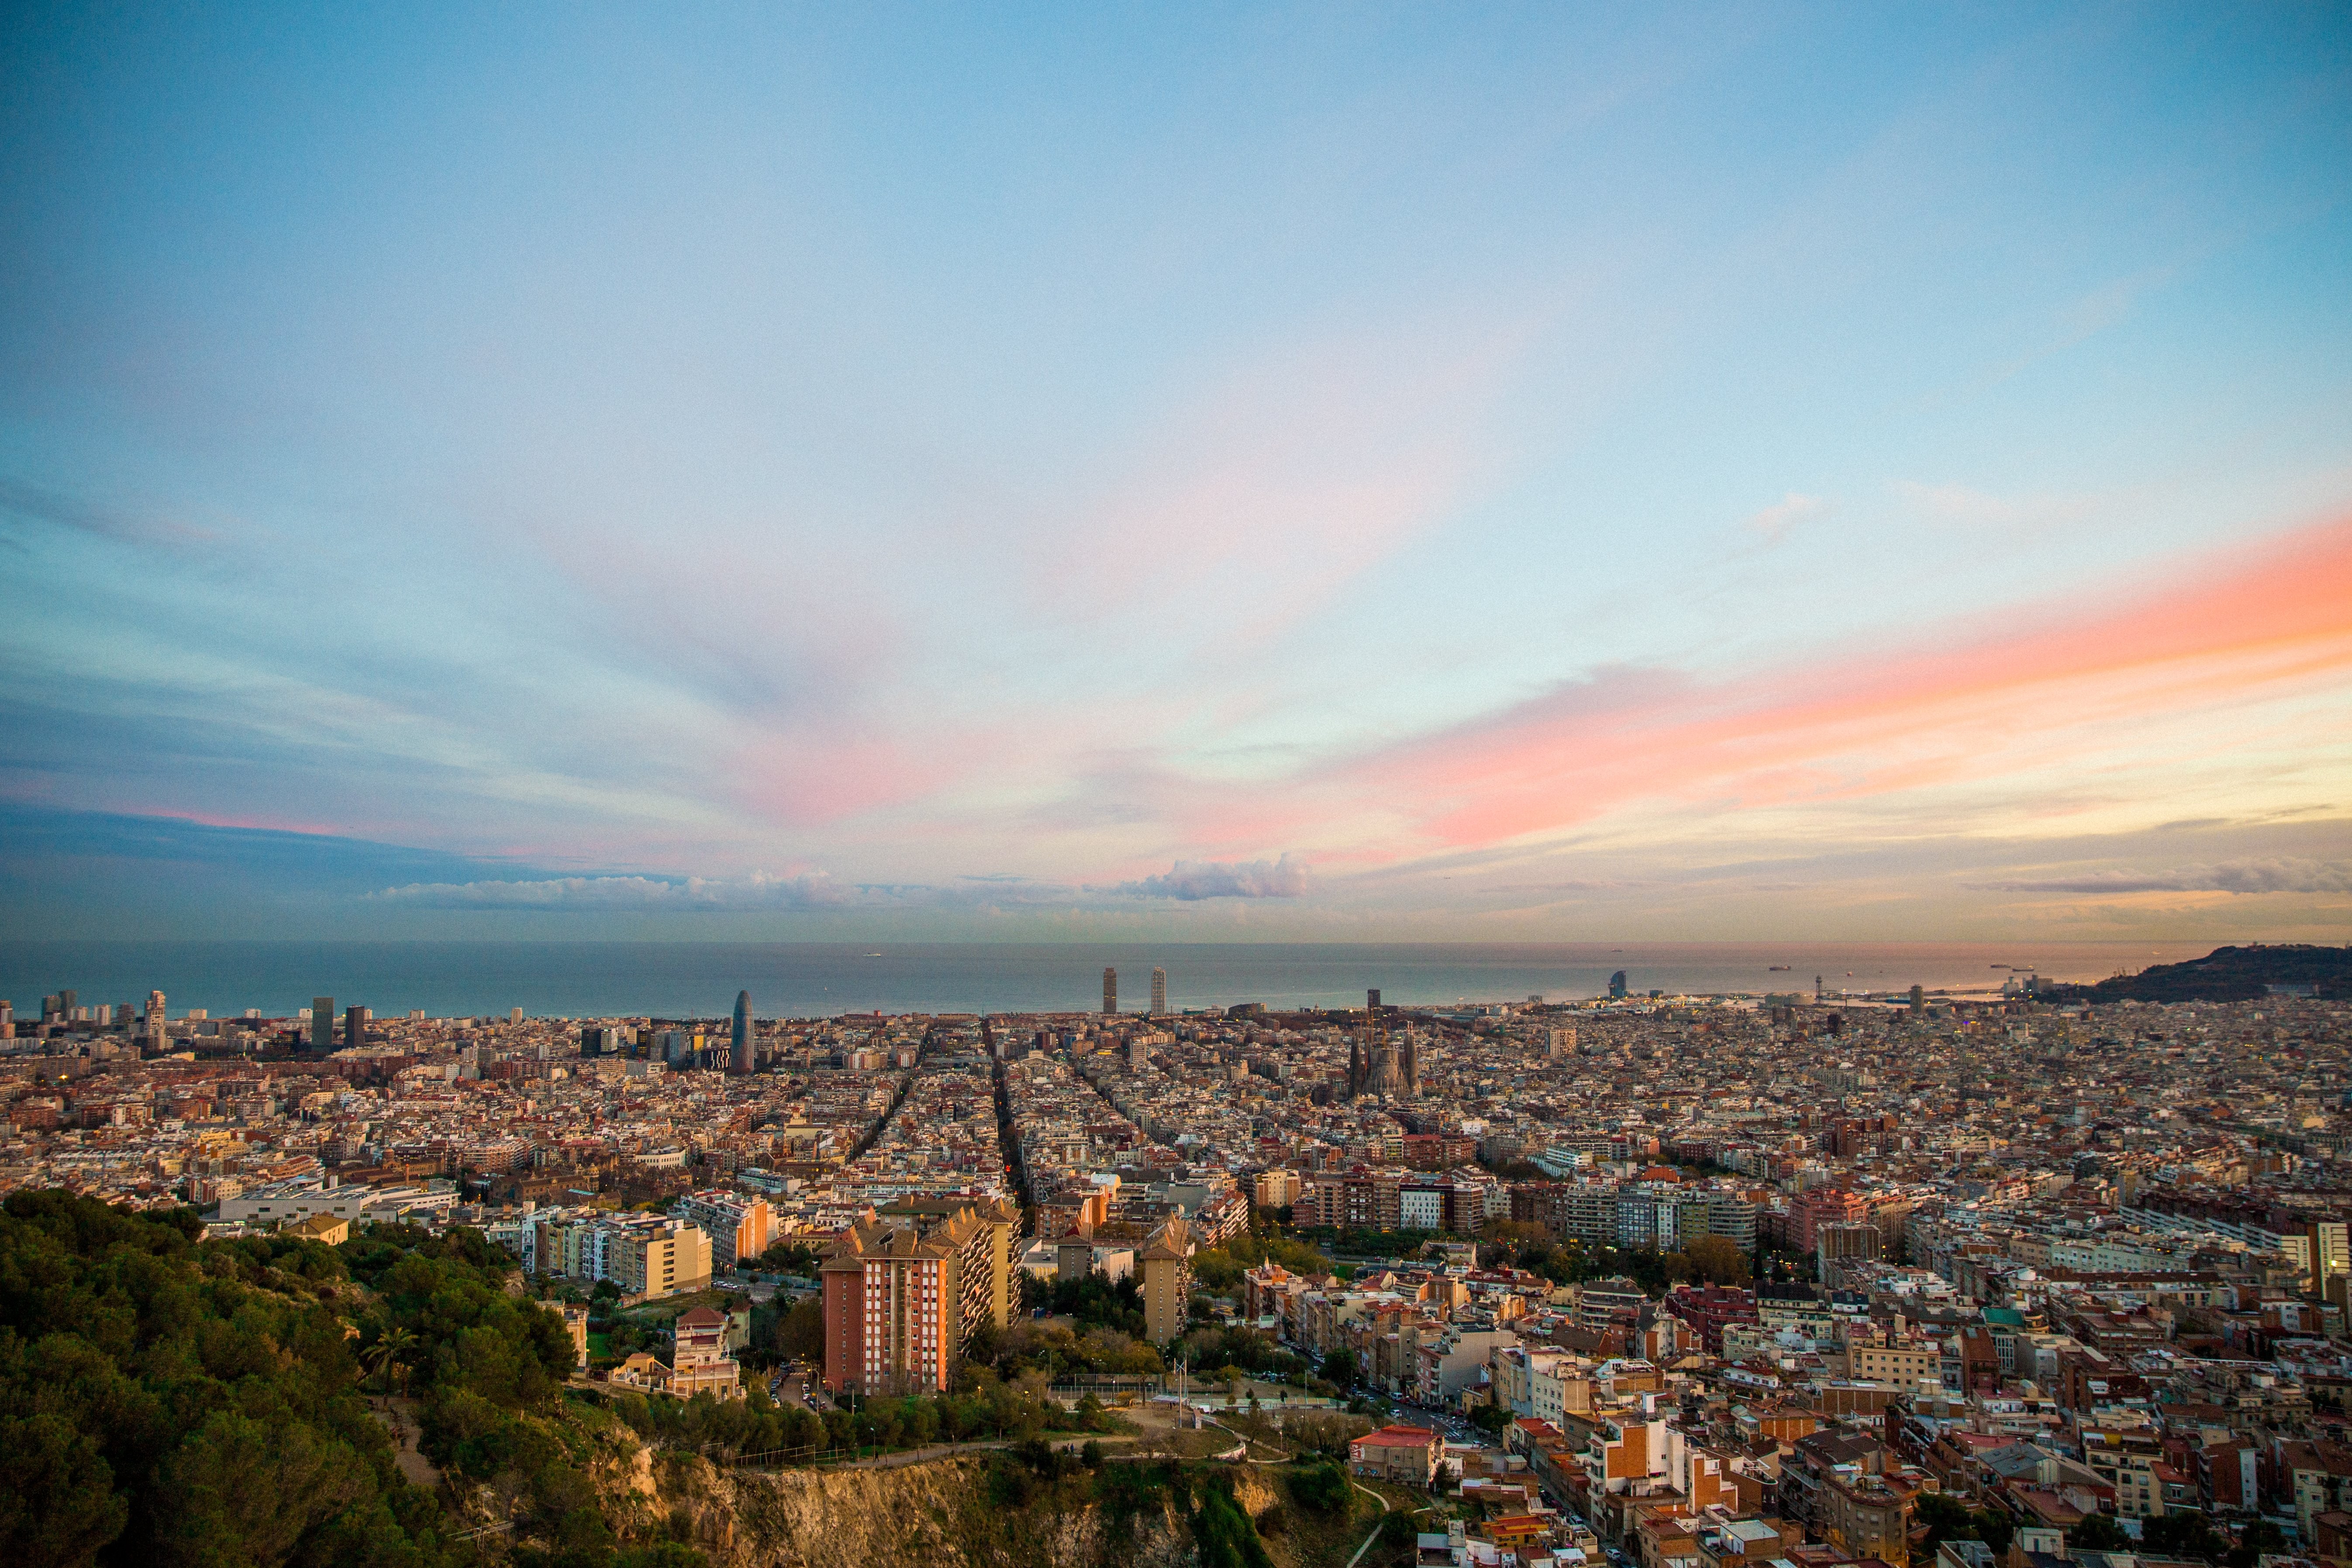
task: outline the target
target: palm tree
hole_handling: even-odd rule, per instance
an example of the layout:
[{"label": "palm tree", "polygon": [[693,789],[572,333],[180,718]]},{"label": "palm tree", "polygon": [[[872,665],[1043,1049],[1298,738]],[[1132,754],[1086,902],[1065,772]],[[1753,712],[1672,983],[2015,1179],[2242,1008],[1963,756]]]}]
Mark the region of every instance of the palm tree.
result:
[{"label": "palm tree", "polygon": [[388,1335],[380,1335],[377,1339],[362,1349],[358,1358],[363,1373],[370,1378],[382,1380],[385,1377],[394,1354]]},{"label": "palm tree", "polygon": [[416,1336],[404,1329],[394,1328],[385,1331],[362,1351],[361,1359],[363,1368],[387,1384],[397,1377],[404,1395],[410,1369],[408,1362],[417,1344]]}]

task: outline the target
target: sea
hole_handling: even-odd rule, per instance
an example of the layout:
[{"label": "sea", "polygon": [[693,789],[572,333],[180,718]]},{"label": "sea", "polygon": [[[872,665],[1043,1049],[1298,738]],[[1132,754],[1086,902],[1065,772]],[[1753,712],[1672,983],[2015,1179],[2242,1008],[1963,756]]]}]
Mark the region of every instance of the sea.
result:
[{"label": "sea", "polygon": [[142,1003],[151,990],[164,991],[170,1011],[289,1017],[320,994],[385,1016],[501,1016],[516,1006],[530,1016],[723,1018],[746,989],[760,1017],[813,1018],[856,1014],[1097,1011],[1105,967],[1116,969],[1121,1010],[1144,1010],[1154,967],[1165,969],[1171,1012],[1256,1002],[1270,1007],[1360,1006],[1369,987],[1389,1003],[1420,1005],[1579,1000],[1605,994],[1613,972],[1623,971],[1633,995],[1753,996],[1790,992],[1861,997],[1922,987],[1953,995],[1987,994],[2019,973],[2084,982],[2202,955],[2211,945],[2148,942],[1937,943],[1242,943],[891,944],[887,943],[90,942],[0,942],[0,992],[20,1017],[37,1016],[42,996],[70,988],[79,1005]]}]

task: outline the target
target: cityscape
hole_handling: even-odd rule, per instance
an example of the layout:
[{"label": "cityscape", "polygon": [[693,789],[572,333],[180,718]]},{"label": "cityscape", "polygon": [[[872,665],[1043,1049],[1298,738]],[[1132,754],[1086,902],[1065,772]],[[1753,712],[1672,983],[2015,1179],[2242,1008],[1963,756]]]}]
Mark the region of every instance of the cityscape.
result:
[{"label": "cityscape", "polygon": [[0,1568],[2352,1568],[2352,0],[2295,4],[1010,6],[322,5],[46,0],[0,31]]},{"label": "cityscape", "polygon": [[[1113,968],[1092,1012],[762,1019],[744,991],[729,1019],[386,1018],[324,995],[289,1019],[43,999],[37,1022],[0,1012],[7,1122],[0,1184],[155,1211],[196,1210],[206,1240],[475,1231],[563,1314],[581,1384],[666,1398],[848,1409],[961,1392],[969,1362],[1067,1307],[1097,1321],[1055,1374],[1074,1400],[1140,1390],[1197,1417],[1370,1411],[1346,1443],[1348,1470],[1483,1503],[1437,1538],[1465,1561],[1682,1563],[1763,1549],[1795,1564],[1980,1563],[1992,1543],[2052,1557],[2091,1540],[2156,1563],[2209,1535],[2325,1561],[2352,1534],[2351,1352],[2352,1190],[2334,1170],[2352,1148],[2352,1006],[2320,983],[2271,982],[2244,1000],[2151,1003],[2015,974],[1978,994],[1651,994],[1620,973],[1601,997],[1298,1010],[1246,1003],[1170,1012],[1160,968],[1126,1011]],[[2352,949],[2248,955],[2347,977]],[[1249,1336],[1260,1364],[1208,1362]]]}]

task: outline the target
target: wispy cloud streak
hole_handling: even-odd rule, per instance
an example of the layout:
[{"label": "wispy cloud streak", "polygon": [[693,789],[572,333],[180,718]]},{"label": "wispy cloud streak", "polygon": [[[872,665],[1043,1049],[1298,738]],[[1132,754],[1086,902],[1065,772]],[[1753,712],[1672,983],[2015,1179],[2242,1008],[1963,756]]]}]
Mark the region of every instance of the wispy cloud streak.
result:
[{"label": "wispy cloud streak", "polygon": [[1392,804],[1416,834],[1447,845],[1491,843],[1587,820],[1612,807],[1650,798],[1741,805],[1891,791],[1995,769],[2011,746],[2095,715],[2158,714],[2352,672],[2352,520],[2310,528],[2255,552],[2233,551],[2197,563],[2182,581],[2121,603],[2018,611],[2001,629],[1953,628],[1951,635],[1710,685],[1659,672],[1620,671],[1578,682],[1492,717],[1343,764],[1311,784],[1317,794],[1366,792]]},{"label": "wispy cloud streak", "polygon": [[884,900],[876,890],[843,885],[820,873],[778,879],[757,873],[740,880],[618,876],[409,884],[381,890],[371,897],[382,903],[443,910],[526,910],[600,912],[635,910],[836,910]]},{"label": "wispy cloud streak", "polygon": [[2235,894],[2304,893],[2352,893],[2352,867],[2307,859],[2274,858],[2191,867],[2153,874],[2112,869],[2073,877],[2015,879],[1969,884],[1978,889],[2000,892],[2117,895],[2150,892],[2221,892]]}]

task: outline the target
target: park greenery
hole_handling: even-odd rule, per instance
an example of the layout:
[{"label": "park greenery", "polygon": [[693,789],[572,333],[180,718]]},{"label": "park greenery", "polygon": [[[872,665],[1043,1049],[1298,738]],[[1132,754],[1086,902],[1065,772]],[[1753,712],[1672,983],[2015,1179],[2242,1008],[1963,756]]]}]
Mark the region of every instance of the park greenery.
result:
[{"label": "park greenery", "polygon": [[941,1443],[981,1441],[1024,1442],[1055,1433],[1082,1434],[1114,1430],[1115,1421],[1097,1400],[1081,1400],[1074,1411],[1045,1396],[1044,1377],[1034,1374],[1013,1383],[1000,1380],[987,1368],[967,1368],[957,1390],[944,1395],[845,1401],[849,1407],[818,1411],[803,1405],[777,1404],[757,1386],[740,1401],[716,1401],[706,1395],[688,1401],[623,1392],[613,1398],[614,1412],[640,1439],[657,1448],[696,1453],[722,1461],[750,1459],[776,1466],[864,1456]]},{"label": "park greenery", "polygon": [[816,1246],[804,1240],[780,1239],[772,1243],[751,1267],[751,1270],[803,1278],[814,1278],[824,1260],[824,1252]]},{"label": "park greenery", "polygon": [[1619,1276],[1630,1277],[1648,1293],[1656,1295],[1679,1283],[1745,1284],[1754,1276],[1751,1255],[1726,1237],[1697,1237],[1675,1252],[1559,1239],[1545,1227],[1527,1223],[1497,1219],[1489,1222],[1479,1237],[1482,1261],[1521,1268],[1564,1285]]},{"label": "park greenery", "polygon": [[1194,1280],[1212,1290],[1229,1291],[1239,1286],[1243,1273],[1269,1260],[1297,1275],[1318,1278],[1338,1272],[1344,1276],[1349,1272],[1312,1245],[1268,1227],[1242,1233],[1217,1247],[1202,1249],[1192,1260]]},{"label": "park greenery", "polygon": [[1114,1281],[1097,1270],[1078,1278],[1045,1280],[1024,1275],[1022,1283],[1024,1302],[1032,1312],[1042,1310],[1053,1316],[1070,1319],[1084,1326],[1108,1328],[1139,1339],[1146,1332],[1146,1318],[1139,1282],[1131,1276]]},{"label": "park greenery", "polygon": [[[6,1383],[0,1436],[13,1458],[0,1484],[0,1561],[50,1563],[330,1563],[426,1565],[472,1561],[433,1496],[399,1475],[393,1436],[370,1407],[363,1384],[399,1389],[421,1401],[445,1453],[551,1404],[572,1360],[561,1318],[507,1295],[478,1237],[461,1232],[433,1241],[394,1234],[332,1248],[293,1237],[205,1242],[193,1212],[138,1215],[59,1192],[19,1192],[0,1206],[0,1375]],[[561,1510],[571,1493],[559,1458],[547,1454],[541,1504]],[[617,1542],[574,1531],[582,1564],[613,1563]]]}]

